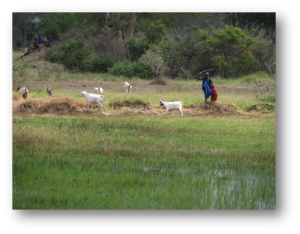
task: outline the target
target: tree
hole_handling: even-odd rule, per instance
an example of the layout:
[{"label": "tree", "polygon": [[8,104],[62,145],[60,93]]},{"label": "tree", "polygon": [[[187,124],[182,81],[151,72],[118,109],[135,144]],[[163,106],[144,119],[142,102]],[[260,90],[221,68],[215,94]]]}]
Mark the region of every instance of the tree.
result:
[{"label": "tree", "polygon": [[158,43],[167,32],[165,28],[165,26],[159,18],[158,20],[156,20],[148,26],[149,27],[145,29],[146,38],[147,38],[150,44]]},{"label": "tree", "polygon": [[32,41],[37,31],[37,23],[36,19],[44,13],[13,13],[13,48],[27,47]]},{"label": "tree", "polygon": [[225,27],[225,23],[228,15],[228,13],[202,13],[202,17],[192,17],[194,18],[182,16],[179,19],[179,21],[183,23],[186,26],[184,27],[189,27],[193,25],[196,26],[197,26],[201,29],[205,29],[208,30],[212,29],[223,28]]},{"label": "tree", "polygon": [[161,20],[159,21],[164,25],[166,29],[170,29],[183,27],[184,25],[182,21],[183,18],[187,19],[190,18],[200,18],[204,15],[201,13],[141,13],[143,14],[139,14],[135,25],[136,30],[142,31],[146,28],[153,22],[157,20]]},{"label": "tree", "polygon": [[228,16],[228,23],[230,23],[236,26],[243,28],[248,27],[248,28],[253,27],[260,28],[264,28],[268,30],[271,30],[275,31],[276,29],[276,14],[271,12],[272,13],[229,13]]},{"label": "tree", "polygon": [[213,67],[218,69],[221,73],[223,77],[234,76],[238,76],[244,74],[249,74],[252,70],[257,61],[257,60],[251,51],[251,46],[256,44],[256,40],[251,36],[247,30],[241,30],[240,28],[230,25],[224,30],[215,30],[213,33],[214,35],[212,39],[209,39],[209,43],[210,43],[213,49],[212,55],[211,59]]},{"label": "tree", "polygon": [[157,20],[160,20],[160,23],[165,25],[165,29],[177,28],[184,25],[179,21],[180,17],[191,18],[202,17],[202,13],[144,13],[134,12],[132,13],[44,13],[45,17],[41,19],[39,26],[39,33],[47,36],[51,36],[54,40],[58,39],[60,34],[66,33],[75,28],[93,28],[97,32],[102,31],[104,33],[113,34],[117,37],[121,38],[126,41],[133,36],[134,30],[138,30],[144,32],[151,24]]},{"label": "tree", "polygon": [[161,24],[164,24],[165,29],[169,29],[179,27],[184,25],[179,21],[180,17],[194,18],[198,17],[202,17],[202,13],[140,13],[137,12],[133,13],[113,13],[113,15],[108,17],[110,22],[111,22],[110,26],[114,32],[120,31],[123,39],[127,40],[133,36],[134,29],[143,32],[155,21],[159,19]]},{"label": "tree", "polygon": [[58,40],[60,34],[62,34],[68,32],[73,28],[77,27],[82,23],[81,19],[81,15],[78,14],[74,12],[47,12],[45,18],[40,21],[38,26],[39,32],[39,34],[46,36],[51,36],[53,40]]}]

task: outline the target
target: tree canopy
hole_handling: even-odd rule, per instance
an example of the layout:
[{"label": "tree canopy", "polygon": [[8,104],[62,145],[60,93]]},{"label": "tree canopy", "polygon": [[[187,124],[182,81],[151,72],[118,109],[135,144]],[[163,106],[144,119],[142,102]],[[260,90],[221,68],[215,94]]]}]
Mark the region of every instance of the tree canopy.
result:
[{"label": "tree canopy", "polygon": [[[265,70],[274,75],[276,66],[276,48],[275,44],[276,26],[275,13],[146,13],[134,12],[132,13],[20,13],[13,14],[13,42],[14,48],[24,46],[39,34],[43,36],[51,36],[55,43],[51,50],[47,51],[46,59],[50,61],[64,64],[68,70],[84,72],[106,72],[116,75],[147,77],[160,77],[164,75],[171,77],[190,78],[199,71],[213,68],[216,75],[220,75],[224,78],[246,74],[257,71]],[[158,67],[164,68],[157,71]]]},{"label": "tree canopy", "polygon": [[273,30],[273,32],[276,28],[276,15],[273,11],[269,13],[229,13],[228,16],[228,22],[232,24],[239,27],[255,27],[264,28],[268,30]]},{"label": "tree canopy", "polygon": [[122,38],[127,40],[132,37],[134,31],[149,31],[153,22],[160,22],[167,29],[182,27],[185,25],[180,21],[180,17],[193,18],[202,17],[202,13],[141,13],[135,12],[137,13],[47,13],[39,25],[39,29],[43,34],[50,35],[57,40],[59,35],[67,32],[73,28],[84,28],[88,27],[97,30],[104,28],[117,35],[119,33]]}]

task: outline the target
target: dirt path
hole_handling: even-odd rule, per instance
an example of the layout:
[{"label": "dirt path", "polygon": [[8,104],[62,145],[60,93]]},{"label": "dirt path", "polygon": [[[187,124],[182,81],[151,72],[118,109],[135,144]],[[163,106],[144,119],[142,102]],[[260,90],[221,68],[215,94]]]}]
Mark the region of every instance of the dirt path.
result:
[{"label": "dirt path", "polygon": [[[77,81],[79,82],[73,81],[30,81],[28,86],[31,86],[43,88],[58,88],[76,90],[91,90],[95,87],[99,87],[99,83],[84,81]],[[160,85],[140,84],[132,83],[133,86],[135,90],[141,91],[156,88],[154,89],[159,89],[161,90],[179,87],[181,84],[168,83],[167,85]],[[220,93],[244,93],[253,92],[256,90],[249,88],[243,88],[223,86],[221,85],[222,86],[217,86],[217,91]],[[123,83],[121,82],[102,82],[102,87],[107,91],[111,90],[112,89],[123,87]],[[196,85],[192,84],[186,84],[186,86],[190,86],[192,87]],[[200,82],[198,86],[201,88]]]}]

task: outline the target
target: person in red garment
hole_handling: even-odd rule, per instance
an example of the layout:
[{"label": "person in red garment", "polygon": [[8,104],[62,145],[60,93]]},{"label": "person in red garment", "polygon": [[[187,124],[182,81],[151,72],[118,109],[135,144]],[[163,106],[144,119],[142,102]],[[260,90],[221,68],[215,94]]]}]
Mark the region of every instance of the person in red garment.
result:
[{"label": "person in red garment", "polygon": [[214,84],[212,82],[212,90],[211,101],[215,102],[216,100],[217,102],[218,94]]}]

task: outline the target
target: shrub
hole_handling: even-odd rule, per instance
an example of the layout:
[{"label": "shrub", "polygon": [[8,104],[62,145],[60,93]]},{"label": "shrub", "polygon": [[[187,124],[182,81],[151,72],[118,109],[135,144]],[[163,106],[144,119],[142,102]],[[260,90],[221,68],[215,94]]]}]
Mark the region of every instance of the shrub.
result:
[{"label": "shrub", "polygon": [[107,73],[110,67],[111,68],[118,60],[119,59],[110,54],[106,54],[102,53],[99,55],[98,55],[95,53],[91,53],[87,58],[87,65],[88,63],[87,69],[89,72],[96,73]]},{"label": "shrub", "polygon": [[61,50],[60,52],[56,46],[54,46],[49,50],[47,50],[45,58],[46,60],[54,63],[62,63],[63,52],[62,54]]},{"label": "shrub", "polygon": [[[64,64],[66,68],[72,71],[88,72],[95,73],[104,73],[108,72],[108,69],[112,67],[116,61],[120,61],[117,57],[111,54],[107,54],[103,53],[99,54],[99,55],[93,52],[88,52],[84,45],[83,47],[83,42],[79,40],[79,41],[70,40],[68,45],[66,42],[61,49],[56,46],[47,51],[46,56],[46,60],[55,63],[59,63]],[[78,63],[81,63],[81,65],[77,67]]]},{"label": "shrub", "polygon": [[[125,50],[121,41],[111,35],[107,35],[88,28],[82,29],[74,28],[67,33],[60,35],[60,41],[55,41],[54,46],[49,50],[47,50],[46,56],[46,60],[52,62],[64,64],[66,68],[72,71],[86,72],[90,72],[94,73],[99,72],[103,73],[108,71],[108,68],[112,67],[115,62],[125,59]],[[85,59],[81,60],[81,67],[75,67],[71,64],[75,64],[68,59],[69,54],[66,58],[66,51],[62,50],[67,46],[67,50],[71,52],[71,47],[77,46],[77,49],[72,52],[80,52],[79,57],[85,56]],[[74,59],[78,61],[78,58]],[[71,40],[73,42],[70,44]],[[75,39],[75,43],[73,43]]]},{"label": "shrub", "polygon": [[159,54],[161,51],[159,46],[154,46],[144,54],[139,60],[143,65],[150,68],[155,79],[159,79],[165,71],[166,69],[166,67],[163,59]]},{"label": "shrub", "polygon": [[130,60],[126,59],[120,62],[116,62],[113,67],[112,67],[108,69],[108,73],[113,75],[129,77],[138,77],[146,79],[152,79],[153,77],[153,75],[149,67],[144,65],[144,64],[139,61],[131,62]]},{"label": "shrub", "polygon": [[61,58],[62,62],[65,66],[65,67],[71,71],[78,72],[82,72],[86,71],[88,66],[87,57],[89,56],[90,52],[85,48],[84,47],[84,42],[80,40],[75,40],[71,39],[67,45],[67,43],[63,45],[62,50],[62,56]]}]

